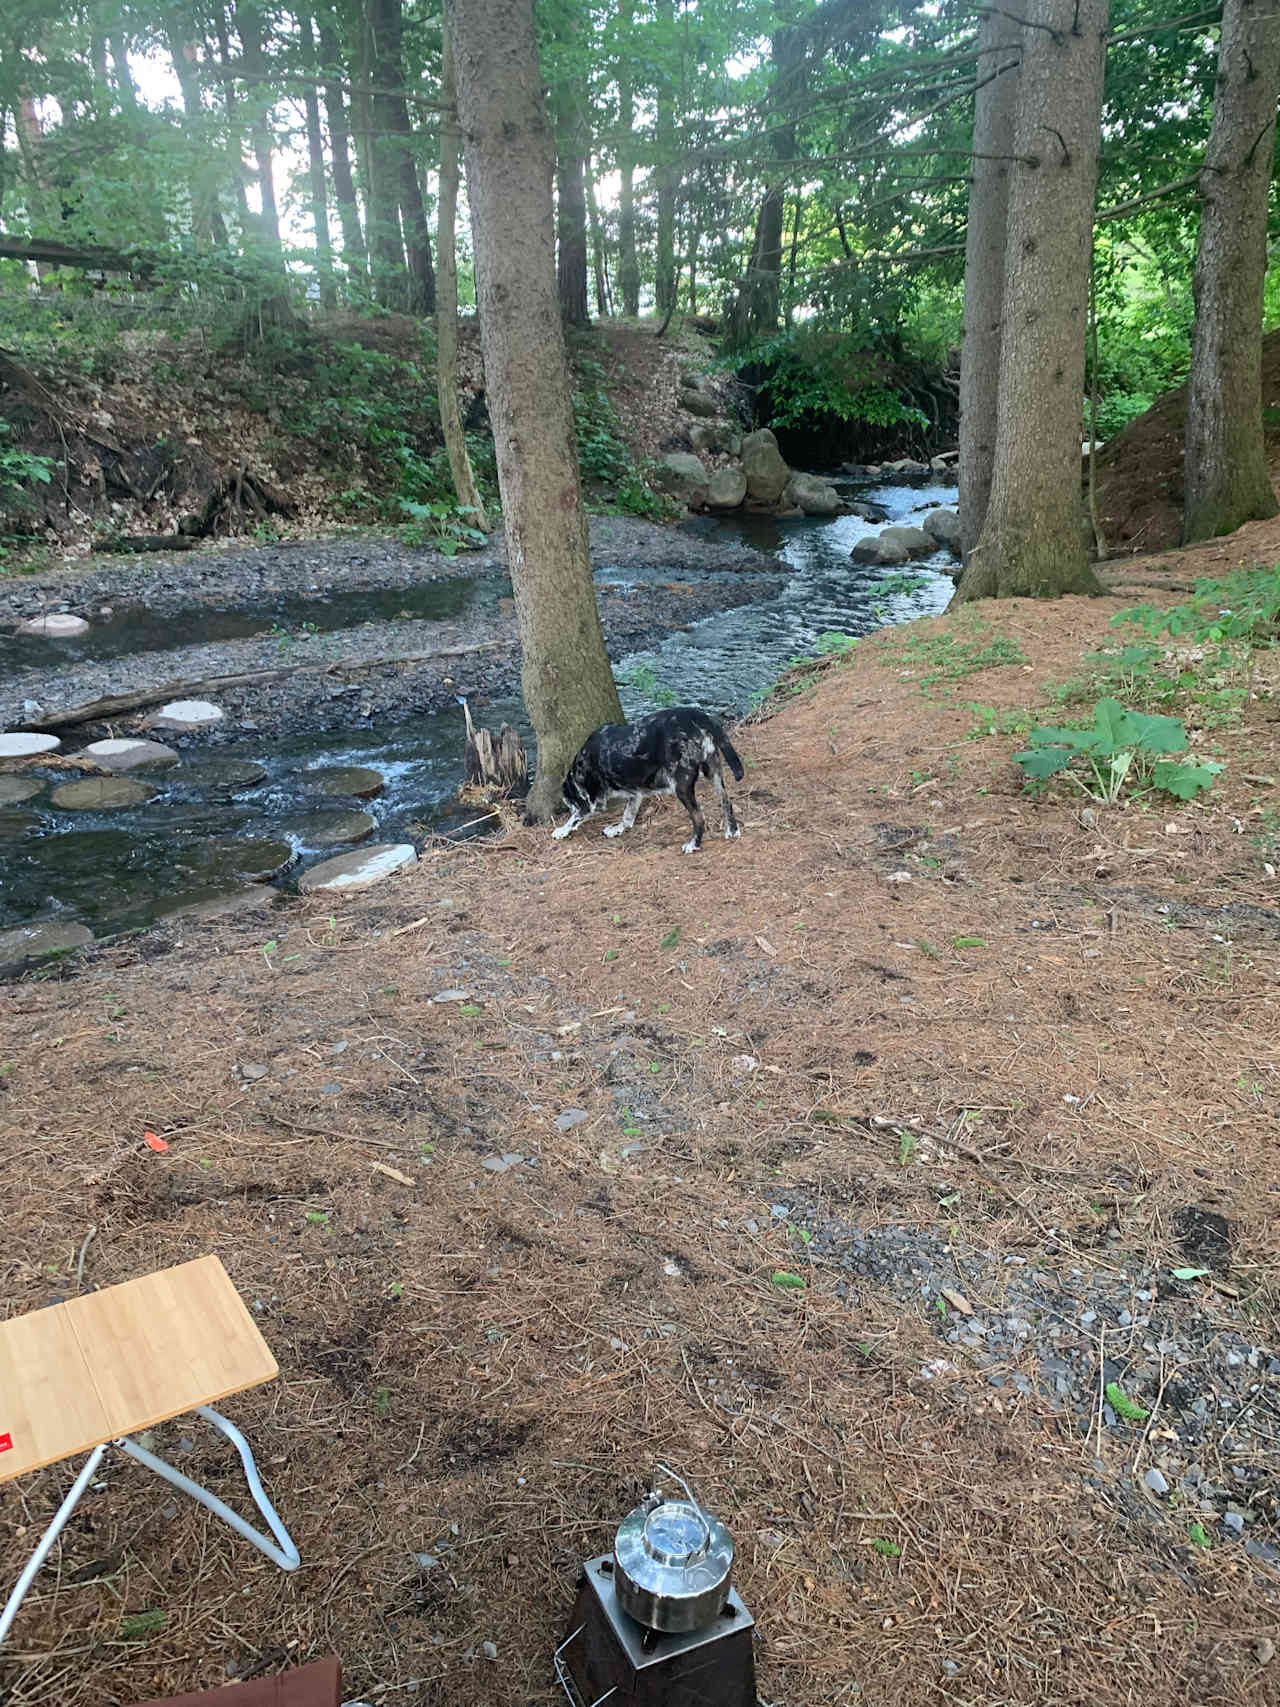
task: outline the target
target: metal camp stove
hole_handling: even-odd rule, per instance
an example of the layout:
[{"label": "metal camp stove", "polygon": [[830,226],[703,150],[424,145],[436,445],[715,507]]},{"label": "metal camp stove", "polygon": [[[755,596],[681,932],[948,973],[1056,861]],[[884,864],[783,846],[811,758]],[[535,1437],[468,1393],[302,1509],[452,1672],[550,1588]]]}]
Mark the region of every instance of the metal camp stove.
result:
[{"label": "metal camp stove", "polygon": [[613,1552],[584,1562],[568,1633],[554,1654],[555,1673],[572,1707],[736,1707],[756,1707],[752,1636],[754,1621],[730,1581],[734,1545],[724,1527],[698,1504],[681,1478],[660,1466],[685,1492],[687,1499],[667,1499],[655,1491],[622,1521]]}]

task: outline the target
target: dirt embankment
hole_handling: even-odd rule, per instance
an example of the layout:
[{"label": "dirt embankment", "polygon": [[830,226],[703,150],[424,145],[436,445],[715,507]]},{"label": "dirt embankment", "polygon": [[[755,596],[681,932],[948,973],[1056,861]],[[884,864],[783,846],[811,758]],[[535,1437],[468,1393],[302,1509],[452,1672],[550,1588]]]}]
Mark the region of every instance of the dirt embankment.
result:
[{"label": "dirt embankment", "polygon": [[[1126,427],[1098,455],[1098,514],[1110,554],[1167,553],[1180,540],[1184,497],[1183,457],[1186,411],[1186,386],[1162,396],[1153,407]],[[1262,392],[1269,464],[1274,483],[1280,473],[1280,333],[1277,329],[1262,340]],[[1280,556],[1280,523],[1272,523],[1273,536],[1267,549]]]},{"label": "dirt embankment", "polygon": [[[1117,600],[990,608],[890,632],[793,679],[773,720],[741,729],[743,838],[682,859],[677,808],[659,802],[621,842],[516,829],[486,846],[431,845],[413,871],[341,906],[284,900],[266,916],[157,934],[0,994],[0,1266],[12,1310],[101,1284],[217,1249],[281,1362],[281,1381],[226,1405],[250,1433],[304,1566],[285,1578],[186,1503],[160,1504],[147,1480],[123,1468],[81,1509],[0,1660],[9,1707],[107,1707],[337,1649],[353,1697],[467,1707],[555,1699],[549,1655],[566,1628],[577,1561],[601,1550],[659,1460],[676,1464],[735,1533],[740,1589],[757,1620],[760,1697],[801,1707],[958,1701],[1162,1707],[1275,1701],[1278,1581],[1280,926],[1274,657],[1263,654],[1237,722],[1203,723],[1195,742],[1228,765],[1203,803],[1092,808],[1063,787],[1029,800],[1009,762],[1020,724],[1102,639]],[[68,1477],[59,1469],[0,1492],[0,1578],[10,1581]],[[202,1430],[161,1428],[160,1448],[235,1500],[235,1468]],[[990,660],[970,673],[957,665],[957,637]]]}]

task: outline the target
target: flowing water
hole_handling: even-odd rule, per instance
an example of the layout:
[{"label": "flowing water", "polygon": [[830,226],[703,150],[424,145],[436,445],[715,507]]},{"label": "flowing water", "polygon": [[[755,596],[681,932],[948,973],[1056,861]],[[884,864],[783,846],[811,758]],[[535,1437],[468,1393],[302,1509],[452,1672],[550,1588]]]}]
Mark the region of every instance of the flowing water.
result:
[{"label": "flowing water", "polygon": [[[169,911],[273,875],[291,883],[301,869],[350,845],[332,838],[358,826],[376,840],[408,838],[412,825],[476,834],[475,813],[458,807],[463,731],[460,711],[416,717],[402,724],[264,741],[261,736],[190,753],[172,769],[136,774],[156,792],[136,807],[107,812],[59,810],[49,796],[60,779],[42,779],[40,792],[20,801],[0,798],[0,927],[41,920],[79,920],[101,935],[146,924]],[[688,527],[721,538],[729,531],[790,568],[781,593],[704,619],[653,648],[615,661],[625,711],[631,717],[662,704],[695,703],[727,715],[743,712],[794,658],[814,654],[831,634],[857,635],[943,609],[953,590],[944,552],[900,577],[849,559],[854,541],[885,526],[853,517],[788,522],[746,516],[721,520],[702,518]],[[220,611],[184,621],[185,638],[197,640],[300,628],[335,629],[407,614],[437,620],[457,615],[479,598],[493,599],[500,578],[489,575]],[[78,642],[51,643],[10,636],[0,643],[0,670],[44,656],[100,656],[172,645],[173,621],[122,608]],[[880,486],[858,492],[904,523],[955,497],[952,488]],[[334,767],[370,767],[382,778],[382,791],[373,799],[343,794]],[[491,728],[508,719],[533,743],[518,700],[487,704],[482,719]],[[613,585],[670,579],[670,571],[602,568],[596,580]],[[344,817],[366,812],[374,823]]]}]

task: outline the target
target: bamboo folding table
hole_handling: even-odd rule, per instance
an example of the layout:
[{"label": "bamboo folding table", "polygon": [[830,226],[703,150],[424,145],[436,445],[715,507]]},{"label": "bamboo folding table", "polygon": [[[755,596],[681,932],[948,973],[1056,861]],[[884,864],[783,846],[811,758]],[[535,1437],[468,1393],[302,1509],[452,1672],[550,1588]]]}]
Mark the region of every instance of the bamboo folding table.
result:
[{"label": "bamboo folding table", "polygon": [[[298,1569],[299,1554],[262,1487],[249,1445],[236,1426],[210,1407],[212,1402],[277,1377],[277,1364],[218,1258],[211,1255],[0,1323],[0,1483],[89,1450],[89,1456],[0,1613],[0,1644],[4,1641],[29,1588],[94,1475],[109,1446],[114,1445],[199,1502],[286,1571]],[[218,1498],[128,1436],[191,1411],[203,1417],[236,1446],[252,1497],[276,1540],[272,1541]]]}]

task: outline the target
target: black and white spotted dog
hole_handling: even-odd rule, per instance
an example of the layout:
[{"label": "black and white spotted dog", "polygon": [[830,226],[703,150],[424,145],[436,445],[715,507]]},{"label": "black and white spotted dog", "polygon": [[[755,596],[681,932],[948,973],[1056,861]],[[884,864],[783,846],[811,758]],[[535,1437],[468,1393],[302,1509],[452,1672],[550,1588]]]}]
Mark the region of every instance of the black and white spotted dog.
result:
[{"label": "black and white spotted dog", "polygon": [[723,779],[722,755],[737,780],[744,778],[743,763],[717,720],[697,707],[676,707],[654,713],[634,723],[604,725],[589,736],[572,763],[562,789],[570,820],[552,832],[556,840],[569,836],[578,824],[606,809],[611,799],[625,797],[627,803],[621,821],[604,829],[604,836],[619,836],[634,825],[642,800],[651,795],[674,794],[689,814],[694,832],[682,851],[690,854],[700,849],[706,823],[694,793],[699,776],[709,778],[721,802],[726,840],[741,835]]}]

